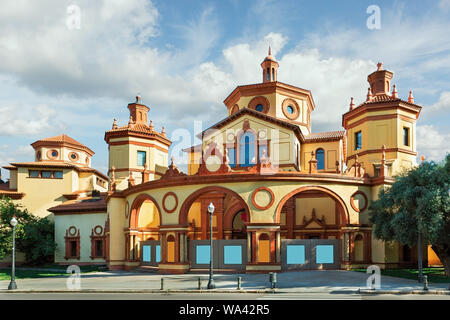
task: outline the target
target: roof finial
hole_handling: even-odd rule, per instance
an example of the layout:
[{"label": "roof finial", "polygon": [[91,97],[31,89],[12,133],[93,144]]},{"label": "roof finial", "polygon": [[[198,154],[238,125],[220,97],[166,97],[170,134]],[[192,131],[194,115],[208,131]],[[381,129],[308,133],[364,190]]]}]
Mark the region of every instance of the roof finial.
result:
[{"label": "roof finial", "polygon": [[269,44],[269,49],[268,54],[270,57],[271,53],[271,47]]},{"label": "roof finial", "polygon": [[139,93],[136,97],[136,103],[140,103],[141,101],[140,102],[141,98],[140,94]]},{"label": "roof finial", "polygon": [[372,98],[372,94],[370,86],[368,89],[367,97],[366,101],[370,101]]},{"label": "roof finial", "polygon": [[354,109],[355,104],[354,103],[354,99],[355,98],[351,97],[350,107],[350,111]]},{"label": "roof finial", "polygon": [[164,137],[166,132],[165,129],[165,128],[163,125],[161,133]]},{"label": "roof finial", "polygon": [[114,130],[118,129],[117,120],[114,118],[112,129]]},{"label": "roof finial", "polygon": [[381,71],[382,69],[382,64],[383,63],[379,62],[377,64],[377,71]]},{"label": "roof finial", "polygon": [[395,83],[393,86],[392,97],[396,99],[398,98],[398,94]]},{"label": "roof finial", "polygon": [[153,121],[154,120],[150,120],[150,130],[153,131],[154,130]]},{"label": "roof finial", "polygon": [[412,94],[412,91],[409,91],[409,95],[408,100],[409,103],[414,103],[414,98]]}]

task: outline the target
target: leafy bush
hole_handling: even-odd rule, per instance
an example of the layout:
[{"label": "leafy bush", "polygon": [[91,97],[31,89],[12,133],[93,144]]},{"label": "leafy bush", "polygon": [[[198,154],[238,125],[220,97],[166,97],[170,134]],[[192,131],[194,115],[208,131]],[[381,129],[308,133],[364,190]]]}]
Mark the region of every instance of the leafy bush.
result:
[{"label": "leafy bush", "polygon": [[16,228],[16,251],[24,252],[26,259],[26,263],[30,265],[37,265],[53,261],[53,257],[56,246],[54,239],[54,224],[46,218],[40,218],[29,213],[26,209],[22,210],[19,205],[14,204],[10,199],[5,197],[0,200],[0,259],[5,257],[12,252],[12,229],[10,221],[14,215],[18,221]]}]

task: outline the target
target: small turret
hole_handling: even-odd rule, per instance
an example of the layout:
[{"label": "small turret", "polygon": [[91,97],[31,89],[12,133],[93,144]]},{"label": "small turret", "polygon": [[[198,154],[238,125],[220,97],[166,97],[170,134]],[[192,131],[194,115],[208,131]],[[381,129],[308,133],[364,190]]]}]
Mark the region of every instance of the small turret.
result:
[{"label": "small turret", "polygon": [[269,45],[269,50],[268,55],[261,64],[261,66],[263,70],[263,83],[268,82],[272,82],[277,81],[277,71],[279,64],[271,54],[271,49]]}]

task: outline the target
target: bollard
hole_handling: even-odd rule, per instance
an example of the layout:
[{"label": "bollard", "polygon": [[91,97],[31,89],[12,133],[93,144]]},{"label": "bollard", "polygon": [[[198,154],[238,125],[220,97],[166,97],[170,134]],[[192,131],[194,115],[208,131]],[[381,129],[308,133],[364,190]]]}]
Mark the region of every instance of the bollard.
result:
[{"label": "bollard", "polygon": [[274,289],[275,287],[276,281],[277,283],[276,273],[274,272],[270,272],[269,275],[269,279],[271,283],[271,288]]},{"label": "bollard", "polygon": [[198,290],[201,290],[202,284],[202,282],[201,277],[198,277]]},{"label": "bollard", "polygon": [[161,278],[161,289],[159,290],[164,290],[164,278]]},{"label": "bollard", "polygon": [[428,279],[427,275],[424,275],[423,278],[424,283],[424,287],[423,289],[424,291],[428,291]]},{"label": "bollard", "polygon": [[242,277],[238,277],[237,280],[237,290],[241,290],[242,288],[241,287]]}]

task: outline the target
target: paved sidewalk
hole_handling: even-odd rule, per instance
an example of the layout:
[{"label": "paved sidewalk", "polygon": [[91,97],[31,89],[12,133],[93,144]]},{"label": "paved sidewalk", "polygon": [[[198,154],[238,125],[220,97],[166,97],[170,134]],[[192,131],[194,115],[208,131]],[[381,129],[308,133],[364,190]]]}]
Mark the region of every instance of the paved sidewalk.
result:
[{"label": "paved sidewalk", "polygon": [[[172,291],[198,290],[198,278],[202,278],[202,289],[206,289],[208,274],[161,275],[156,273],[138,272],[109,272],[102,272],[81,274],[81,291],[109,291],[152,292],[159,291],[161,287],[161,278],[164,278],[164,289]],[[277,274],[277,282],[276,286],[278,292],[303,292],[356,293],[361,289],[361,293],[365,293],[367,279],[369,275],[361,272],[343,271],[300,271],[298,272],[287,272]],[[269,274],[214,274],[217,291],[237,291],[237,277],[242,276],[242,292],[263,292],[270,288]],[[68,276],[31,279],[16,279],[18,290],[43,291],[68,291],[66,284]],[[381,291],[375,290],[380,293],[394,291],[401,292],[422,291],[423,285],[414,280],[404,279],[385,276],[381,276]],[[450,284],[440,283],[442,284],[429,284],[430,292],[446,290]],[[9,282],[8,280],[0,281],[0,292],[6,292]]]}]

